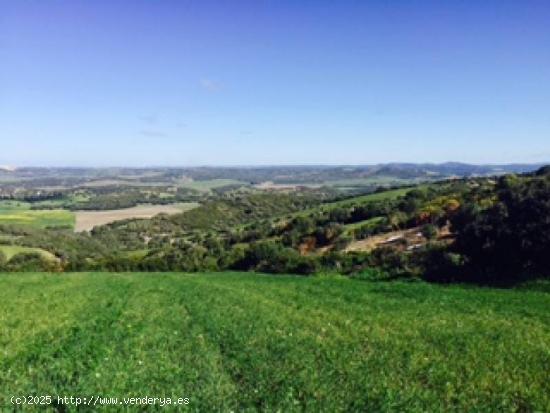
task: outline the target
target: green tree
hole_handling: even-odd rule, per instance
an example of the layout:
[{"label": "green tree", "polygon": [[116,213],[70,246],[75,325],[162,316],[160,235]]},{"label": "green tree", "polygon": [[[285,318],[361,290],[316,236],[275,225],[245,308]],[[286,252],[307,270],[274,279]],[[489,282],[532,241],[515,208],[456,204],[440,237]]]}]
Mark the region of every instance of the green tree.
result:
[{"label": "green tree", "polygon": [[550,177],[525,179],[511,176],[503,178],[499,181],[497,188],[497,201],[487,208],[482,209],[474,204],[464,205],[452,220],[452,227],[456,235],[456,250],[466,256],[474,281],[486,283],[518,281],[523,278],[533,276],[550,276]]}]

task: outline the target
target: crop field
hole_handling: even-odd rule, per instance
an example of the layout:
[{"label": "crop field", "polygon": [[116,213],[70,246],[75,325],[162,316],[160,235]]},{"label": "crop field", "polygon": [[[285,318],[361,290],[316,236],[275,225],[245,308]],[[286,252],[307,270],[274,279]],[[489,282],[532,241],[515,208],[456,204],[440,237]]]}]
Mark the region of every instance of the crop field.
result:
[{"label": "crop field", "polygon": [[176,214],[184,212],[196,207],[197,203],[190,202],[184,203],[161,205],[140,205],[135,207],[113,210],[91,211],[75,211],[76,219],[75,228],[75,232],[88,231],[94,228],[93,227],[127,219],[138,218],[150,218],[162,213],[167,214]]},{"label": "crop field", "polygon": [[210,180],[204,180],[194,181],[186,180],[179,182],[179,186],[186,188],[192,189],[203,192],[207,192],[217,188],[227,187],[233,185],[248,185],[247,183],[240,181],[232,179],[212,179]]},{"label": "crop field", "polygon": [[57,227],[65,227],[72,228],[75,222],[74,213],[64,210],[30,210],[30,204],[24,202],[0,201],[0,224],[26,225],[38,228]]},{"label": "crop field", "polygon": [[300,187],[319,188],[324,185],[321,183],[311,182],[289,183],[275,183],[272,181],[265,181],[253,186],[258,189],[269,190],[294,190]]},{"label": "crop field", "polygon": [[355,178],[345,179],[341,179],[326,181],[325,180],[324,185],[330,186],[343,187],[347,187],[351,188],[356,187],[360,187],[378,185],[378,186],[391,185],[399,185],[410,184],[415,182],[415,180],[409,179],[402,179],[394,177],[388,176],[377,176],[373,177]]},{"label": "crop field", "polygon": [[[374,283],[336,277],[301,277],[230,273],[206,274],[125,274],[83,273],[75,274],[2,274],[0,280],[0,403],[11,395],[55,395],[129,397],[189,397],[189,411],[431,411],[550,411],[550,331],[550,293],[533,289],[509,290],[438,286],[421,283]],[[98,411],[118,411],[110,407]]]}]

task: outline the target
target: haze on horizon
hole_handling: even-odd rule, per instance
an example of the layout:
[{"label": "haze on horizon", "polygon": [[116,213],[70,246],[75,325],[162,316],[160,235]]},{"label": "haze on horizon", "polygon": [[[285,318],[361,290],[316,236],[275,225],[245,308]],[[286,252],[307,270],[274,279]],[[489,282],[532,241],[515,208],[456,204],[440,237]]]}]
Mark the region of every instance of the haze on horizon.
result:
[{"label": "haze on horizon", "polygon": [[550,161],[550,2],[545,1],[425,2],[342,1],[295,2],[125,1],[28,1],[4,0],[0,7],[0,165],[35,166],[139,166],[365,164],[396,162],[540,163]]}]

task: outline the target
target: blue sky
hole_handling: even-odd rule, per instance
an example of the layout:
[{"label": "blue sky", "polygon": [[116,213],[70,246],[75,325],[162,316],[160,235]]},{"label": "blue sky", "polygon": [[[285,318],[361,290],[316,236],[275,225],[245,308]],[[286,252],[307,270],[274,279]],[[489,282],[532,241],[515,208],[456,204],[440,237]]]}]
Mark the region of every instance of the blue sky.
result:
[{"label": "blue sky", "polygon": [[226,1],[222,2],[150,0],[36,1],[0,0],[0,164],[94,166],[313,164],[365,164],[394,161],[437,162],[452,160],[479,163],[550,162],[550,2],[546,1]]}]

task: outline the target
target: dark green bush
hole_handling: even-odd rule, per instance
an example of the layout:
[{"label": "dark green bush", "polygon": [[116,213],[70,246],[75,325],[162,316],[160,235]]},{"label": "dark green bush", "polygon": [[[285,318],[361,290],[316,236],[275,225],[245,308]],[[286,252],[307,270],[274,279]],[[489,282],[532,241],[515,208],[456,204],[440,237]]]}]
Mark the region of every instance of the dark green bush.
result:
[{"label": "dark green bush", "polygon": [[23,253],[19,253],[13,256],[4,266],[4,270],[10,272],[29,272],[52,271],[56,271],[56,266],[54,262],[43,257],[41,254],[32,252],[25,252]]},{"label": "dark green bush", "polygon": [[463,279],[483,283],[505,283],[521,281],[530,277],[550,276],[550,177],[523,179],[512,177],[501,178],[497,187],[497,201],[485,209],[474,203],[463,206],[452,220],[452,227],[456,234],[455,250],[466,257],[468,268]]},{"label": "dark green bush", "polygon": [[422,226],[421,231],[422,235],[427,239],[430,240],[436,238],[438,234],[438,228],[436,225],[430,224],[426,224]]}]

